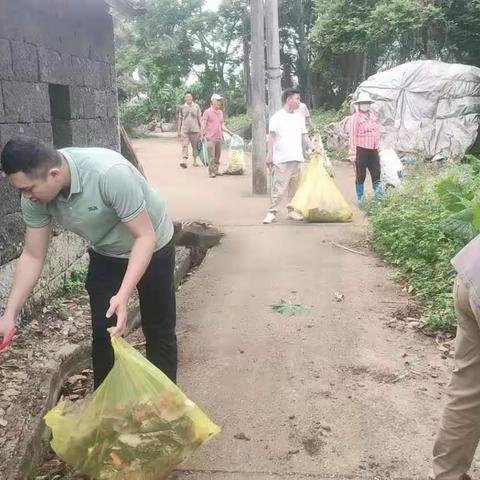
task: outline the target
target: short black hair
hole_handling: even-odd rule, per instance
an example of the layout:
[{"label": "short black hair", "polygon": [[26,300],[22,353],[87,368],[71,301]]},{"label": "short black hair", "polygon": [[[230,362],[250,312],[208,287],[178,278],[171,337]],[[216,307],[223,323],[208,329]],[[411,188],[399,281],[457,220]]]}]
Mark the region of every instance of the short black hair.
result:
[{"label": "short black hair", "polygon": [[192,92],[191,91],[187,91],[184,93],[184,97],[189,94],[190,95],[193,97],[194,96]]},{"label": "short black hair", "polygon": [[293,88],[286,88],[282,93],[282,104],[285,104],[288,99],[293,96],[301,93],[299,89]]},{"label": "short black hair", "polygon": [[36,138],[22,135],[11,138],[4,147],[0,158],[1,168],[5,174],[9,175],[21,172],[28,174],[39,174],[41,170],[45,170],[49,167],[59,166],[62,162],[60,154],[52,147],[44,143]]}]

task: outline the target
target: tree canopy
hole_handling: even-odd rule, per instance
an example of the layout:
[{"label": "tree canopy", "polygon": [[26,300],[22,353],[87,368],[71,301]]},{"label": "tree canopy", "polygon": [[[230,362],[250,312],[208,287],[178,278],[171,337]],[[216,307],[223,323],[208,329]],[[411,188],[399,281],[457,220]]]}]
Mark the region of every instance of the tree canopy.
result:
[{"label": "tree canopy", "polygon": [[[360,82],[375,72],[417,59],[432,59],[480,66],[480,0],[332,0],[279,0],[279,26],[283,87],[298,85],[307,103],[313,106],[338,107]],[[249,0],[223,0],[217,12],[205,11],[204,0],[143,0],[141,14],[129,17],[126,13],[115,13],[118,82],[121,101],[130,99],[140,91],[145,94],[157,116],[167,118],[173,115],[175,102],[179,102],[187,85],[197,95],[204,107],[214,91],[226,96],[229,112],[245,113],[249,98],[250,50]],[[136,71],[137,81],[131,76]]]}]

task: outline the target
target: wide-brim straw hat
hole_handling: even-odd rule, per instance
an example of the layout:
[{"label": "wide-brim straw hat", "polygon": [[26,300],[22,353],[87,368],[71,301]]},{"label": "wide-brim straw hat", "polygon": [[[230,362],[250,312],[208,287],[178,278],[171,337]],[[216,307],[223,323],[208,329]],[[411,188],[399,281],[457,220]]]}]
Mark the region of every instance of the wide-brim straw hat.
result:
[{"label": "wide-brim straw hat", "polygon": [[355,101],[351,102],[354,104],[363,103],[374,103],[374,101],[367,92],[360,92],[359,96],[358,97]]}]

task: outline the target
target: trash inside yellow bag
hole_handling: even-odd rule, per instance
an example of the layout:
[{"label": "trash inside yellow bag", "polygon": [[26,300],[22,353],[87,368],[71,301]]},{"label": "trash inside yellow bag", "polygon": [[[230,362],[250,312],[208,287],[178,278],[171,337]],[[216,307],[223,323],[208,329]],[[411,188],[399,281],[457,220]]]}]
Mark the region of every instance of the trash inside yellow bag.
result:
[{"label": "trash inside yellow bag", "polygon": [[306,221],[311,222],[349,222],[352,218],[352,212],[349,206],[327,171],[324,165],[322,155],[311,155],[310,161],[303,176],[298,189],[291,203],[294,209],[303,216]]},{"label": "trash inside yellow bag", "polygon": [[95,479],[124,480],[159,480],[164,478],[181,462],[191,455],[198,447],[220,431],[198,407],[184,395],[176,385],[123,339],[112,338],[115,355],[115,364],[108,376],[92,397],[81,404],[60,403],[44,417],[53,434],[52,447],[57,454],[70,465]]},{"label": "trash inside yellow bag", "polygon": [[224,173],[228,175],[240,175],[244,173],[245,167],[244,151],[245,147],[245,142],[241,137],[237,135],[233,135],[230,140],[228,155],[228,165],[226,170]]}]

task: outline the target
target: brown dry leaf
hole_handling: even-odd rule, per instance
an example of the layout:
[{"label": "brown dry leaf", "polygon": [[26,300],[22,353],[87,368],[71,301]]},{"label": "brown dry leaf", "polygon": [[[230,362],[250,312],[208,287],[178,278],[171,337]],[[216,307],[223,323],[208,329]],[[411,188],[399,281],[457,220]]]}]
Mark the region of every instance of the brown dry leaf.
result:
[{"label": "brown dry leaf", "polygon": [[6,427],[8,424],[7,420],[3,419],[0,419],[0,426],[2,427]]},{"label": "brown dry leaf", "polygon": [[112,462],[112,464],[115,466],[113,467],[119,468],[123,467],[123,461],[119,455],[114,452],[111,452],[110,455]]}]

